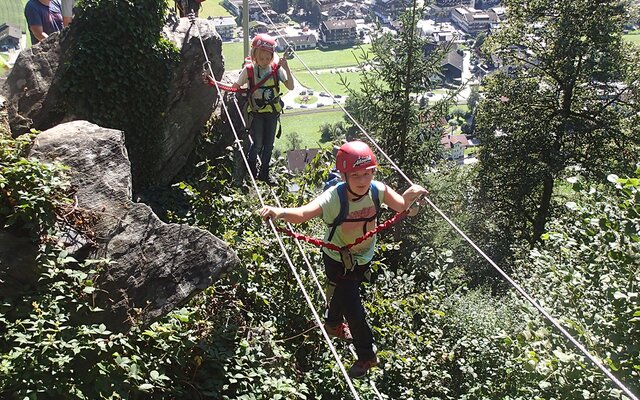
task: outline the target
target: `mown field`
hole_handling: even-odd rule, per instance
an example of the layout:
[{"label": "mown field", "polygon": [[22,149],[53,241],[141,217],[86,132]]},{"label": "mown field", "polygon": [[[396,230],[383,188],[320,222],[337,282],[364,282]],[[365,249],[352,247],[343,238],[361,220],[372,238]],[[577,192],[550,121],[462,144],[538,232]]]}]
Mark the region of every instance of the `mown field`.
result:
[{"label": "mown field", "polygon": [[208,0],[210,1],[205,1],[201,3],[202,7],[199,13],[199,17],[204,18],[210,17],[231,16],[231,14],[221,5],[224,3],[213,0]]},{"label": "mown field", "polygon": [[24,8],[27,0],[0,0],[0,23],[8,22],[14,25],[20,26],[23,33],[27,33],[27,27],[26,20],[24,16]]},{"label": "mown field", "polygon": [[[313,71],[329,72],[331,69],[351,67],[357,65],[357,61],[356,56],[361,55],[362,51],[360,48],[347,48],[349,49],[325,50],[314,49],[297,51],[295,57],[289,61],[290,67],[293,72],[307,71],[304,65]],[[242,42],[227,42],[223,44],[223,53],[227,70],[238,69],[241,67],[244,58]],[[371,46],[365,45],[363,49],[368,50]]]},{"label": "mown field", "polygon": [[638,30],[631,32],[623,37],[626,39],[624,40],[640,45],[640,30]]},{"label": "mown field", "polygon": [[338,108],[327,108],[320,111],[307,111],[305,112],[288,110],[281,116],[282,130],[282,135],[280,139],[276,139],[275,148],[284,151],[288,150],[288,145],[286,136],[291,132],[296,132],[301,140],[301,148],[315,148],[319,147],[320,133],[320,126],[326,123],[335,123],[343,120],[343,112]]}]

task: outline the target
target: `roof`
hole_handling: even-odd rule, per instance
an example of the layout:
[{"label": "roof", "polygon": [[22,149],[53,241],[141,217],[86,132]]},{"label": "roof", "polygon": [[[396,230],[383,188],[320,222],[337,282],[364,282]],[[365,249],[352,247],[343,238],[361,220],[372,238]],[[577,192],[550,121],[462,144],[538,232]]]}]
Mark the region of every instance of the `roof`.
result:
[{"label": "roof", "polygon": [[291,150],[287,152],[287,163],[289,170],[294,171],[302,171],[306,166],[318,153],[320,149],[315,148],[313,149],[305,149]]},{"label": "roof", "polygon": [[463,56],[456,50],[450,50],[445,56],[442,60],[441,65],[443,66],[448,64],[453,66],[461,71],[463,70]]},{"label": "roof", "polygon": [[443,146],[448,149],[448,148],[452,148],[456,143],[458,143],[462,146],[468,146],[469,144],[466,135],[462,134],[458,135],[444,135],[441,139],[440,141]]},{"label": "roof", "polygon": [[0,27],[0,40],[10,37],[20,40],[22,35],[21,31],[19,27],[15,25],[7,23],[3,23]]},{"label": "roof", "polygon": [[339,29],[347,29],[356,28],[356,24],[355,20],[351,19],[346,19],[344,20],[332,20],[324,21],[323,23],[326,27],[326,28],[330,30]]},{"label": "roof", "polygon": [[309,35],[287,36],[285,36],[286,41],[291,44],[307,44],[305,43],[315,44],[317,41],[316,35],[310,34]]},{"label": "roof", "polygon": [[224,26],[231,25],[236,26],[236,22],[234,18],[232,17],[215,17],[211,19],[213,22],[215,27],[216,26]]}]

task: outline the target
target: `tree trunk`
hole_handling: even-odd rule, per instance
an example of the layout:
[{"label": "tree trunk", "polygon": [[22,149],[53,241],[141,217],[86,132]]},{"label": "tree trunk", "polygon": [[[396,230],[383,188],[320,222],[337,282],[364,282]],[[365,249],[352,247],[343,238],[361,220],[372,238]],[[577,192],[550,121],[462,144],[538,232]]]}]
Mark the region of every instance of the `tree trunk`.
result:
[{"label": "tree trunk", "polygon": [[549,214],[554,185],[553,175],[547,174],[544,179],[543,184],[543,192],[534,222],[534,230],[533,235],[530,240],[530,244],[532,245],[540,240],[541,235],[544,233],[546,224]]}]

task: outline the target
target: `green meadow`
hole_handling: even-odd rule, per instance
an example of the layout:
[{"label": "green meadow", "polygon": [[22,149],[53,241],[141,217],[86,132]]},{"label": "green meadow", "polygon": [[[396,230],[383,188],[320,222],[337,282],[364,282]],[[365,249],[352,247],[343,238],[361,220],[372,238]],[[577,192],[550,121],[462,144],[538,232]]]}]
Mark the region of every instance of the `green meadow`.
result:
[{"label": "green meadow", "polygon": [[26,20],[24,16],[24,8],[26,4],[27,0],[0,0],[0,24],[6,22],[15,25],[20,26],[23,33],[27,33],[27,27]]},{"label": "green meadow", "polygon": [[301,140],[301,148],[316,148],[320,147],[319,141],[321,137],[320,128],[323,124],[328,123],[333,124],[343,120],[343,112],[338,108],[327,107],[321,110],[310,109],[309,111],[298,111],[286,110],[280,118],[282,126],[282,135],[280,139],[276,139],[275,148],[281,151],[288,151],[287,135],[291,132],[296,132]]},{"label": "green meadow", "polygon": [[210,0],[208,1],[203,1],[201,4],[201,9],[199,13],[199,17],[203,18],[212,17],[218,17],[233,16],[222,6],[223,2],[218,2],[214,0]]}]

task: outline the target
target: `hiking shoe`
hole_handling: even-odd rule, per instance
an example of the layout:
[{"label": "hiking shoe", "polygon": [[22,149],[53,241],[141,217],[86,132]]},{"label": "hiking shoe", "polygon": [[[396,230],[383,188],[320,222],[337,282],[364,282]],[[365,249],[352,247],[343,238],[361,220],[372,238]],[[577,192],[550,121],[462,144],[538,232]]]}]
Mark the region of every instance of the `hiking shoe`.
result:
[{"label": "hiking shoe", "polygon": [[342,323],[333,328],[327,324],[324,325],[325,329],[330,337],[335,337],[349,342],[353,340],[349,327],[346,323]]},{"label": "hiking shoe", "polygon": [[360,378],[366,375],[369,369],[377,365],[379,360],[374,355],[374,358],[367,360],[357,360],[351,367],[348,371],[349,377],[354,378]]}]

